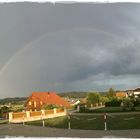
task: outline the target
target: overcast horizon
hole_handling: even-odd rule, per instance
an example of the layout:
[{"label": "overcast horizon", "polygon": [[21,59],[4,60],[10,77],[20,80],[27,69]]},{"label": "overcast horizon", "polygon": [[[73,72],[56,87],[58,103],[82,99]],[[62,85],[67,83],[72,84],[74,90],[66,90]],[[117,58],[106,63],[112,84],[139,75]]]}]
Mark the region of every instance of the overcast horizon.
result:
[{"label": "overcast horizon", "polygon": [[140,87],[140,66],[139,62],[140,58],[140,17],[139,19],[140,11],[140,4],[136,3],[107,3],[93,4],[83,3],[67,4],[35,3],[10,3],[8,4],[0,4],[0,64],[0,98],[11,97],[24,97],[28,96],[35,91],[54,91],[58,92],[81,91],[105,91],[112,87],[116,90],[122,90]]}]

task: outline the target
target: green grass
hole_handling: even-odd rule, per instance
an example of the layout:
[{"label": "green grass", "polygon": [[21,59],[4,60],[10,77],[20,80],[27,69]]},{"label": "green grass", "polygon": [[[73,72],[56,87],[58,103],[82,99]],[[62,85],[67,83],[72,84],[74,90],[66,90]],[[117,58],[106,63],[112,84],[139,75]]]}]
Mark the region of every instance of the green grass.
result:
[{"label": "green grass", "polygon": [[122,112],[122,111],[121,107],[104,107],[106,108],[101,108],[94,110],[91,111],[96,113],[109,112],[107,113],[111,112],[109,113],[113,112],[111,113],[116,112]]},{"label": "green grass", "polygon": [[[60,128],[67,128],[68,127],[67,124],[68,124],[68,120],[66,116],[62,117],[59,117],[47,119],[45,121],[45,126],[53,127]],[[42,120],[40,120],[38,121],[27,122],[24,124],[33,125],[42,126],[43,124]]]},{"label": "green grass", "polygon": [[[71,116],[70,123],[71,121],[71,128],[76,129],[95,129],[99,130],[103,129],[103,125],[101,125],[101,120],[104,119],[100,116],[101,117],[97,116],[99,117],[95,120],[87,120],[89,119],[96,118],[96,116],[79,116],[81,117],[77,116],[79,117],[75,116]],[[68,128],[68,117],[66,116],[64,117],[59,117],[51,119],[46,119],[45,122],[45,126],[49,127],[62,128]],[[26,122],[26,124],[31,125],[43,126],[41,125],[43,124],[42,121],[34,121],[32,122]],[[77,120],[77,118],[80,118],[80,120]]]},{"label": "green grass", "polygon": [[[103,130],[104,128],[103,123],[102,125],[103,120],[103,116],[92,116],[88,115],[90,116],[72,116],[70,121],[71,123],[71,128],[76,129],[85,129],[90,130],[88,129],[95,130]],[[81,119],[79,120],[75,118],[77,118]]]},{"label": "green grass", "polygon": [[[132,129],[140,129],[140,114],[133,114],[135,115],[129,114],[131,115],[119,115],[107,116],[107,126],[108,130],[115,130]],[[94,130],[104,130],[104,122],[103,115],[85,115],[87,116],[82,115],[76,116],[78,115],[72,115],[70,120],[71,124],[71,128],[73,129],[77,129]],[[68,128],[68,119],[65,115],[65,117],[59,117],[51,119],[46,119],[45,122],[45,126],[48,127],[64,128]],[[25,124],[32,125],[42,126],[42,121],[34,121],[32,122],[28,122]]]},{"label": "green grass", "polygon": [[8,120],[0,120],[0,125],[3,124],[9,123],[8,122]]},{"label": "green grass", "polygon": [[134,114],[136,115],[129,114],[131,115],[117,115],[113,117],[115,118],[108,117],[107,121],[108,129],[111,130],[118,130],[119,128],[119,130],[123,129],[121,130],[126,129],[140,129],[140,114]]},{"label": "green grass", "polygon": [[135,110],[129,111],[123,111],[121,107],[105,107],[103,108],[96,109],[94,110],[84,109],[79,112],[82,113],[105,113],[103,112],[111,113],[124,112],[133,112],[131,111],[135,112],[139,112],[140,111],[140,107],[135,107]]}]

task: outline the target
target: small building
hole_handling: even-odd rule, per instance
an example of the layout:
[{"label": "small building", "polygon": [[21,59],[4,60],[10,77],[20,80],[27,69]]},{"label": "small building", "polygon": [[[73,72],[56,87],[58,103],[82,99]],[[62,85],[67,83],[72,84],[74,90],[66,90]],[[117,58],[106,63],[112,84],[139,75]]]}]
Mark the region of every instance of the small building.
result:
[{"label": "small building", "polygon": [[134,95],[134,94],[133,90],[126,90],[128,97],[130,97]]},{"label": "small building", "polygon": [[81,101],[77,99],[72,99],[68,102],[73,106],[77,105],[81,103]]},{"label": "small building", "polygon": [[137,89],[129,90],[126,91],[128,96],[130,97],[134,96],[136,99],[139,95],[140,97],[140,88],[135,88]]},{"label": "small building", "polygon": [[120,98],[124,98],[128,97],[127,92],[123,91],[120,91],[116,92],[116,97]]},{"label": "small building", "polygon": [[26,110],[30,110],[35,111],[33,110],[37,111],[35,110],[41,110],[43,105],[55,105],[57,106],[69,108],[70,106],[70,104],[66,101],[60,97],[54,92],[33,92],[29,98],[28,98],[26,103],[25,104],[25,108]]}]

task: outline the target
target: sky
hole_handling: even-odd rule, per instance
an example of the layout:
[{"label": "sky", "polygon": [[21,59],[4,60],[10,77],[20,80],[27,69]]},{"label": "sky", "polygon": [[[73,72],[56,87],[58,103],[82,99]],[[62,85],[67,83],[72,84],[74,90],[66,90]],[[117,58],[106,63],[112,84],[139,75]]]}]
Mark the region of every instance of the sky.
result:
[{"label": "sky", "polygon": [[54,91],[58,92],[81,91],[103,91],[107,90],[111,87],[117,90],[122,90],[136,88],[140,86],[140,25],[140,4],[130,3],[104,3],[100,4],[90,3],[83,3],[68,4],[58,3],[54,4],[50,3],[33,3],[14,3],[0,4],[0,98],[11,97],[24,97],[28,96],[35,91]]}]

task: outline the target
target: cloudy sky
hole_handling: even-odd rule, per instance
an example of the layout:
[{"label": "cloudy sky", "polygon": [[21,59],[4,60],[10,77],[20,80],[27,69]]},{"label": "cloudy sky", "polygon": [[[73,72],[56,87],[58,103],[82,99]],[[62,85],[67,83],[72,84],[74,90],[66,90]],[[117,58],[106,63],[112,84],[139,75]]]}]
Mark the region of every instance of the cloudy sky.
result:
[{"label": "cloudy sky", "polygon": [[47,3],[43,4],[31,3],[15,3],[11,4],[0,4],[0,98],[9,97],[24,97],[29,95],[34,91],[50,91],[50,90],[58,92],[75,91],[104,91],[111,87],[115,89],[128,89],[135,88],[140,86],[140,8],[140,4],[96,4],[53,4]]}]

